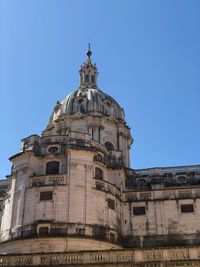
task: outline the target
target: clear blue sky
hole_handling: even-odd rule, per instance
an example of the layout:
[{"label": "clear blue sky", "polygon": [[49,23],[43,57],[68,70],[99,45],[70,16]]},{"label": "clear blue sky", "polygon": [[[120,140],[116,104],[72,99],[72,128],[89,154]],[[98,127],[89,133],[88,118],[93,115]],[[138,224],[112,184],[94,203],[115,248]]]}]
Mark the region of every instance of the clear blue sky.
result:
[{"label": "clear blue sky", "polygon": [[200,34],[200,0],[194,0],[150,0],[53,0],[0,0],[0,112],[1,116],[0,145],[0,178],[10,173],[11,165],[7,158],[19,151],[21,139],[32,134],[40,134],[47,124],[51,112],[57,100],[61,100],[70,92],[76,89],[79,83],[79,67],[86,58],[87,43],[91,43],[93,54],[92,60],[97,64],[99,72],[99,87],[104,91],[114,97],[125,110],[126,118],[135,141],[132,147],[131,158],[133,168],[145,168],[157,166],[170,166],[196,164],[200,164]]}]

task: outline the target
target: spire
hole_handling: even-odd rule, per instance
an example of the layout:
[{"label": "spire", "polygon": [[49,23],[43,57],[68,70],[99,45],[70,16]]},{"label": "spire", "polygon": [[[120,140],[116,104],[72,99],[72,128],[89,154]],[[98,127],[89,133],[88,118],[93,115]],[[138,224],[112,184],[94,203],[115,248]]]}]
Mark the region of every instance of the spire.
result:
[{"label": "spire", "polygon": [[88,50],[87,53],[88,59],[89,61],[92,54],[92,51],[90,49],[90,43],[88,43]]},{"label": "spire", "polygon": [[84,90],[86,88],[97,88],[97,81],[98,71],[95,63],[94,65],[91,60],[92,52],[90,48],[90,43],[88,43],[88,50],[86,54],[87,56],[88,57],[86,62],[84,63],[79,72],[80,74],[80,89]]}]

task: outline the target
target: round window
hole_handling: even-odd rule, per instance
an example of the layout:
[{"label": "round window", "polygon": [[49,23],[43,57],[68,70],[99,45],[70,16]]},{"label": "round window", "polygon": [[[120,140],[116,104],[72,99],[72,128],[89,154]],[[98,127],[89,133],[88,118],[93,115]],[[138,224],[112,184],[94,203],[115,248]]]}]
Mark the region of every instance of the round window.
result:
[{"label": "round window", "polygon": [[145,186],[147,182],[148,181],[144,178],[139,178],[141,179],[137,179],[136,182],[138,186]]},{"label": "round window", "polygon": [[177,182],[177,183],[182,184],[186,183],[187,181],[187,180],[186,176],[179,176],[176,178]]},{"label": "round window", "polygon": [[58,147],[54,146],[53,146],[51,147],[50,147],[48,151],[50,151],[48,152],[53,154],[57,152],[58,152]]},{"label": "round window", "polygon": [[110,142],[105,142],[105,145],[108,150],[113,150],[114,148],[113,144]]}]

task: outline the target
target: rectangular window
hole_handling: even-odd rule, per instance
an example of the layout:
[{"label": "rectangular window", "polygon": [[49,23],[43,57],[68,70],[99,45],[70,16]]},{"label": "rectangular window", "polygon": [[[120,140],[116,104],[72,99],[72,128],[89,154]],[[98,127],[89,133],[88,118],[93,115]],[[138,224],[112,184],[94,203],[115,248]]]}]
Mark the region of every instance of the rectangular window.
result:
[{"label": "rectangular window", "polygon": [[39,235],[42,236],[47,236],[49,233],[49,228],[47,227],[40,227],[39,230]]},{"label": "rectangular window", "polygon": [[194,209],[193,204],[183,204],[179,207],[181,207],[181,213],[195,212],[194,211]]},{"label": "rectangular window", "polygon": [[145,215],[146,213],[146,211],[145,206],[140,206],[138,207],[133,207],[133,215]]},{"label": "rectangular window", "polygon": [[85,83],[89,83],[89,74],[86,74],[85,77]]},{"label": "rectangular window", "polygon": [[115,210],[115,201],[111,199],[108,199],[108,207],[111,209]]},{"label": "rectangular window", "polygon": [[93,75],[91,75],[91,82],[94,83],[95,83],[95,76]]},{"label": "rectangular window", "polygon": [[45,192],[40,192],[40,201],[43,201],[52,200],[53,194],[53,192],[51,191],[43,191]]}]

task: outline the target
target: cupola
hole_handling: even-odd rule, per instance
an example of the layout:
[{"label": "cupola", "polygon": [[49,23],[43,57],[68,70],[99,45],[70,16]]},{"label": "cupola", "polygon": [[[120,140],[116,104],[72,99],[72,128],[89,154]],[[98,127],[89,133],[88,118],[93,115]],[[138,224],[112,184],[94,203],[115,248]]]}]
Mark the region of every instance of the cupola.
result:
[{"label": "cupola", "polygon": [[90,44],[88,44],[88,46],[87,57],[88,57],[86,62],[82,65],[80,71],[79,70],[80,76],[80,89],[83,90],[86,88],[92,87],[93,88],[97,88],[97,81],[98,71],[96,65],[97,64],[92,64],[91,58],[92,52],[90,49]]}]

